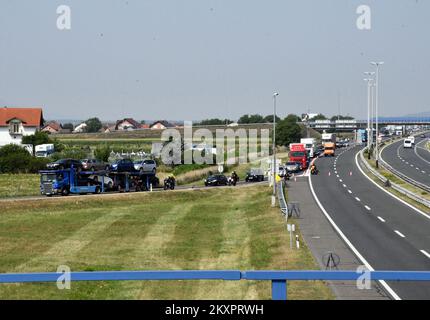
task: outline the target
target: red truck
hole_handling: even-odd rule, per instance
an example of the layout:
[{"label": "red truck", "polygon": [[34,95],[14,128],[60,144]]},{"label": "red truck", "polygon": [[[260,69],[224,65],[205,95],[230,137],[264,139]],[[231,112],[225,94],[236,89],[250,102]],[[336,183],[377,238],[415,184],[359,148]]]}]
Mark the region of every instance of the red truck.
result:
[{"label": "red truck", "polygon": [[291,145],[290,143],[289,161],[292,162],[296,162],[300,164],[302,170],[307,169],[308,165],[308,153],[306,149],[304,144],[296,143],[292,143]]}]

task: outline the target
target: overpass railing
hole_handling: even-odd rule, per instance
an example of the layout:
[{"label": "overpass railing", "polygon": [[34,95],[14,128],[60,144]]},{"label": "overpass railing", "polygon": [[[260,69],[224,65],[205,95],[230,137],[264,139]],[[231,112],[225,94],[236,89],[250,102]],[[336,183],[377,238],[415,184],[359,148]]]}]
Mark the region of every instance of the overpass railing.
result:
[{"label": "overpass railing", "polygon": [[[252,281],[271,281],[272,295],[273,300],[287,300],[287,282],[300,280],[305,281],[323,280],[324,281],[360,281],[360,283],[365,279],[369,281],[430,281],[430,271],[365,271],[361,272],[355,271],[246,271],[242,272],[238,270],[200,270],[198,271],[189,270],[185,271],[109,271],[87,272],[72,272],[69,274],[71,283],[75,281],[153,281],[176,280],[206,280],[239,281],[243,280]],[[62,281],[63,273],[36,273],[0,274],[0,284],[13,283],[30,283],[57,282]]]}]

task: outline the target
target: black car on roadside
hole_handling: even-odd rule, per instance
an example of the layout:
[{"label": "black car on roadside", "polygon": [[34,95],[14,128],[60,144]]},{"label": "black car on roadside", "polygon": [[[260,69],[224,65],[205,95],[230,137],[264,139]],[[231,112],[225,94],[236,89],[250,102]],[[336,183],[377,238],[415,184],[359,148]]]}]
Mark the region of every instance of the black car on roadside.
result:
[{"label": "black car on roadside", "polygon": [[218,174],[210,176],[203,182],[205,182],[205,186],[219,186],[224,185],[224,186],[228,184],[228,180],[226,176],[221,174]]},{"label": "black car on roadside", "polygon": [[248,172],[247,172],[245,180],[247,182],[259,182],[264,181],[264,177],[265,178],[263,170],[261,169],[255,168],[257,169],[252,169]]},{"label": "black car on roadside", "polygon": [[60,159],[54,162],[46,164],[47,169],[52,170],[60,170],[73,168],[78,170],[78,171],[82,170],[83,166],[81,161],[73,159]]}]

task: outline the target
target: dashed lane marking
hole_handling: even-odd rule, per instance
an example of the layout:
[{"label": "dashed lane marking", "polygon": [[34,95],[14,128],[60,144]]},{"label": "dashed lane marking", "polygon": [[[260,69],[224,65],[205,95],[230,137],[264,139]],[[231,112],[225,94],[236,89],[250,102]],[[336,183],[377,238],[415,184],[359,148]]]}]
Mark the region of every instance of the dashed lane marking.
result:
[{"label": "dashed lane marking", "polygon": [[395,233],[400,236],[400,237],[405,238],[405,235],[404,235],[400,232],[397,230],[395,230]]}]

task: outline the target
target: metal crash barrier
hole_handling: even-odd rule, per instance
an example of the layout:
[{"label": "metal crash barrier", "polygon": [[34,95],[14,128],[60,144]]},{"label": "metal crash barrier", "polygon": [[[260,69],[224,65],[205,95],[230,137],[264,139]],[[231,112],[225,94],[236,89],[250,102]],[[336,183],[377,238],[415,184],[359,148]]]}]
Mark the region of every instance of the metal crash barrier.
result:
[{"label": "metal crash barrier", "polygon": [[[362,279],[365,274],[368,280],[399,281],[430,281],[430,272],[424,271],[368,271],[364,272],[350,271],[247,271],[243,272],[236,270],[206,270],[194,271],[191,270],[187,271],[111,271],[89,272],[70,272],[70,281],[144,281],[181,280],[213,280],[236,281],[242,280],[263,281],[271,281],[272,285],[272,300],[287,300],[287,282],[299,280],[307,281],[318,280],[334,281],[341,280],[345,281],[347,280],[356,281]],[[51,272],[53,273],[31,273],[9,274],[0,274],[0,283],[25,283],[60,282],[64,274]]]}]

